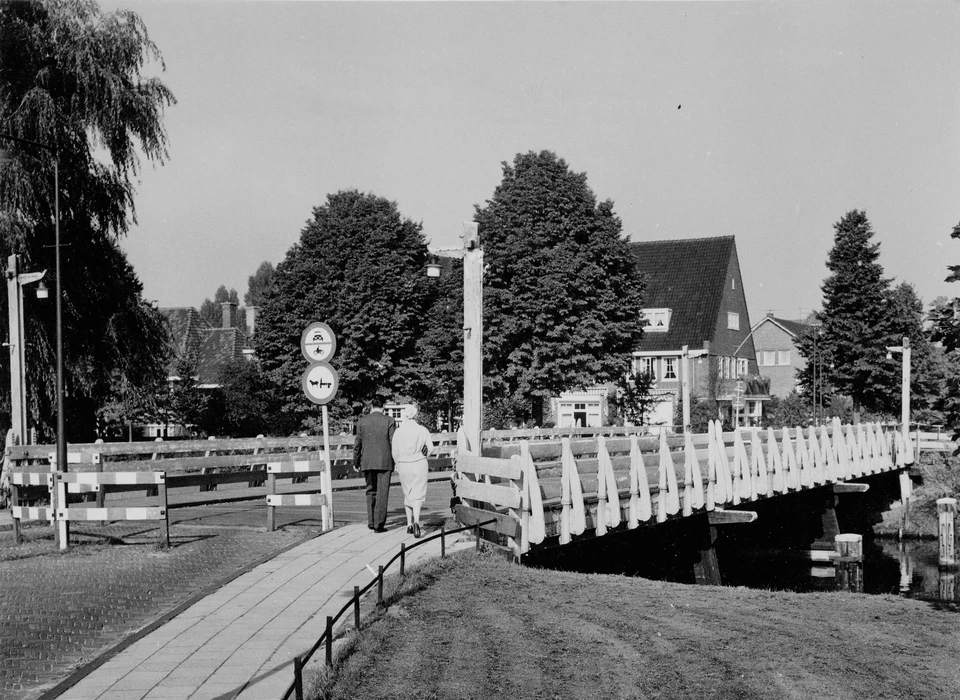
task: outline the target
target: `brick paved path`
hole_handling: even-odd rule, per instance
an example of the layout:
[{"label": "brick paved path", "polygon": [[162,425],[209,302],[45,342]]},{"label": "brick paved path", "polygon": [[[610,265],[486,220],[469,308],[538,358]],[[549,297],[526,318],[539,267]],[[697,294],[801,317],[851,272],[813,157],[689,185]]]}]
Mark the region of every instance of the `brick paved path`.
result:
[{"label": "brick paved path", "polygon": [[[0,561],[0,673],[0,696],[6,700],[24,700],[37,697],[76,668],[199,593],[250,564],[304,539],[312,530],[267,533],[249,529],[229,529],[174,524],[171,528],[171,549],[160,552],[155,545],[157,532],[143,526],[77,527],[75,532],[123,538],[124,545],[74,547],[64,553]],[[3,532],[4,548],[9,548],[10,532]]]}]

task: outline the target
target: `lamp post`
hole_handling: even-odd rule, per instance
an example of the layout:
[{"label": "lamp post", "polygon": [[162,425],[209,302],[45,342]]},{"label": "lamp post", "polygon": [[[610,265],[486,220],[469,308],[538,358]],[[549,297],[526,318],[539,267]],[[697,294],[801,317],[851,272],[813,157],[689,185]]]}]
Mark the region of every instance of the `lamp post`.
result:
[{"label": "lamp post", "polygon": [[[62,288],[60,242],[59,172],[58,155],[55,148],[46,144],[17,137],[7,134],[0,134],[0,139],[7,140],[44,150],[53,156],[54,175],[55,273],[56,290],[55,297],[56,321],[56,394],[57,416],[56,443],[56,465],[58,470],[63,472],[67,471],[67,459],[64,406],[63,336],[62,327]],[[8,152],[0,150],[0,163],[11,159]]]},{"label": "lamp post", "polygon": [[[911,349],[909,337],[903,336],[901,346],[887,346],[887,359],[892,359],[893,353],[900,353],[902,361],[901,372],[901,429],[904,448],[907,450],[907,454],[912,460],[912,454],[909,449],[910,401],[910,377]],[[899,533],[901,539],[907,527],[912,491],[912,483],[906,470],[901,470],[899,476],[902,511],[901,527]]]},{"label": "lamp post", "polygon": [[[23,292],[23,287],[42,280],[46,272],[20,273],[20,263],[18,254],[8,256],[7,279],[9,335],[8,345],[10,353],[11,419],[11,427],[14,433],[16,444],[27,444],[26,394],[26,373]],[[42,284],[36,291],[38,299],[44,299],[47,295],[47,289]]]}]

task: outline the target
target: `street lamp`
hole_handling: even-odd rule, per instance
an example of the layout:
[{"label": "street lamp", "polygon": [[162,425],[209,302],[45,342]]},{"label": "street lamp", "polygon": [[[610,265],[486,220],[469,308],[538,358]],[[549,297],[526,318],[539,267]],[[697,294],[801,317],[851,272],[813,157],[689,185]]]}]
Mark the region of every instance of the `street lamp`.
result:
[{"label": "street lamp", "polygon": [[38,299],[45,299],[48,291],[41,281],[47,271],[22,273],[19,266],[19,255],[13,254],[8,257],[7,279],[9,332],[7,345],[10,352],[11,424],[16,444],[27,444],[26,393],[26,369],[23,288],[29,284],[41,282],[36,291]]},{"label": "street lamp", "polygon": [[[67,472],[67,459],[64,402],[63,339],[62,324],[62,288],[60,242],[59,168],[58,154],[55,148],[46,144],[0,133],[0,139],[11,141],[44,150],[53,156],[54,176],[55,270],[56,294],[55,298],[56,318],[56,394],[57,416],[56,443],[56,464],[58,471]],[[0,164],[13,159],[8,152],[0,150]]]}]

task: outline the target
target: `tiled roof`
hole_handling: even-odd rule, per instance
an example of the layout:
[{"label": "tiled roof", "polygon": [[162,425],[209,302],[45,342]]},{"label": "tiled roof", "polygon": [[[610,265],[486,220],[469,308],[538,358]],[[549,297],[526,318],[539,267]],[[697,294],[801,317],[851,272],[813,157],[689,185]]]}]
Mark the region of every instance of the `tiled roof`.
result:
[{"label": "tiled roof", "polygon": [[219,384],[220,378],[220,369],[230,362],[243,358],[242,350],[247,345],[247,340],[243,333],[236,328],[211,328],[205,335],[200,350],[198,368],[198,384]]},{"label": "tiled roof", "polygon": [[197,360],[198,384],[219,384],[219,369],[228,362],[243,357],[243,349],[249,346],[249,338],[238,328],[218,328],[213,326],[200,316],[196,309],[189,307],[160,308],[169,323],[173,356],[168,367],[168,376],[175,376],[177,372],[176,366],[178,359],[188,354],[195,356]]},{"label": "tiled roof", "polygon": [[638,269],[648,277],[644,308],[672,308],[669,330],[663,333],[645,332],[640,351],[659,351],[678,350],[686,344],[692,349],[702,348],[704,341],[711,340],[716,324],[728,268],[735,244],[733,236],[643,242],[633,242],[628,245],[636,256]]},{"label": "tiled roof", "polygon": [[800,335],[808,329],[810,325],[799,321],[783,319],[774,317],[770,317],[774,321],[790,333],[795,337]]}]

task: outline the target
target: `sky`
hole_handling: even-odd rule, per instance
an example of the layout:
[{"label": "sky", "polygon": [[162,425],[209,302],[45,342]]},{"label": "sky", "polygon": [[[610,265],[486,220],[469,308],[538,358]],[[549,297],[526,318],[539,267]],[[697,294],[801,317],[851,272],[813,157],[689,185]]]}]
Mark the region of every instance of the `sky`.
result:
[{"label": "sky", "polygon": [[395,201],[402,215],[420,223],[431,246],[459,246],[461,228],[502,180],[502,163],[529,151],[552,150],[586,178],[598,200],[612,199],[626,237],[638,241],[734,235],[752,323],[768,312],[795,319],[818,307],[836,222],[852,209],[864,209],[873,226],[886,276],[912,283],[926,304],[939,295],[959,296],[960,286],[944,283],[948,264],[960,264],[960,241],[949,238],[960,209],[960,3],[531,2],[489,3],[191,1],[142,1],[101,3],[102,9],[131,8],[141,16],[166,63],[145,68],[169,85],[179,102],[165,111],[170,158],[160,167],[144,161],[136,198],[137,220],[123,244],[149,298],[164,306],[198,306],[222,284],[244,295],[248,278],[264,260],[279,264],[327,194],[353,188]]}]

